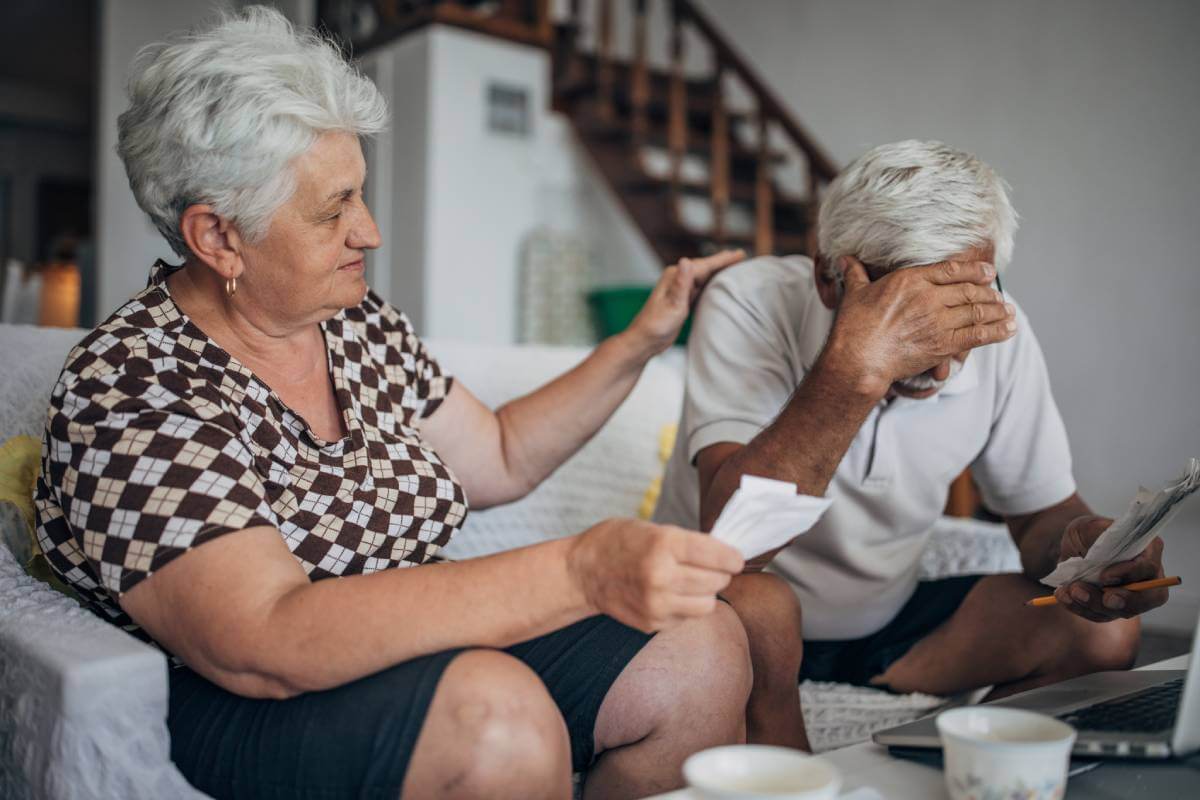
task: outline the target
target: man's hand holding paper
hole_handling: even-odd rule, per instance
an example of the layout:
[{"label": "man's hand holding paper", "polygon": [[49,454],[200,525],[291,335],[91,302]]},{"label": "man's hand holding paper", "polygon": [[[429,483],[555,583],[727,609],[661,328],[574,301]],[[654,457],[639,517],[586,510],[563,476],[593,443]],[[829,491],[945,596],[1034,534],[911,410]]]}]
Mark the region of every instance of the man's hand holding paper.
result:
[{"label": "man's hand holding paper", "polygon": [[1136,616],[1164,604],[1168,597],[1168,589],[1162,588],[1134,592],[1119,588],[1130,583],[1163,577],[1163,543],[1158,534],[1174,515],[1182,501],[1200,487],[1200,461],[1192,458],[1183,474],[1156,493],[1141,488],[1126,513],[1116,520],[1095,516],[1081,517],[1068,524],[1063,537],[1058,567],[1043,579],[1043,583],[1056,587],[1055,596],[1064,607],[1089,620],[1103,622]]}]

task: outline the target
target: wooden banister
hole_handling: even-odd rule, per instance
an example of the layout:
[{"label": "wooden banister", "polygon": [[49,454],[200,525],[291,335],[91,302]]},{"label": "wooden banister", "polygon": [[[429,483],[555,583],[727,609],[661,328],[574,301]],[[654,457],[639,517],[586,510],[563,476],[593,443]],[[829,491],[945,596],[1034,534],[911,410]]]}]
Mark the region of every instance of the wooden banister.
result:
[{"label": "wooden banister", "polygon": [[632,68],[630,72],[630,98],[632,109],[632,128],[635,142],[640,145],[644,142],[647,128],[647,107],[650,95],[649,70],[647,62],[647,0],[634,0],[634,44]]},{"label": "wooden banister", "polygon": [[778,98],[730,41],[721,33],[704,12],[700,10],[692,0],[673,0],[676,14],[692,24],[705,39],[714,52],[717,62],[731,69],[755,97],[760,111],[776,122],[805,155],[811,170],[823,181],[831,181],[838,171],[833,161],[817,144],[815,140],[796,120],[789,110]]},{"label": "wooden banister", "polygon": [[603,118],[611,120],[615,114],[613,92],[614,86],[612,56],[612,0],[597,0],[597,16],[596,82],[600,113]]},{"label": "wooden banister", "polygon": [[678,203],[680,196],[680,185],[683,159],[687,145],[687,89],[684,77],[684,45],[682,25],[683,19],[679,9],[679,0],[673,0],[671,10],[671,59],[668,107],[668,142],[671,166],[670,175],[673,200]]},{"label": "wooden banister", "polygon": [[774,253],[773,195],[770,171],[770,155],[768,118],[766,112],[760,108],[758,119],[758,134],[759,156],[757,160],[755,203],[755,250],[757,255],[768,255]]},{"label": "wooden banister", "polygon": [[713,226],[714,238],[717,243],[723,244],[726,239],[726,215],[730,198],[730,148],[728,118],[725,105],[723,87],[723,69],[718,65],[714,83],[712,102],[712,133],[710,167],[710,196],[714,222]]}]

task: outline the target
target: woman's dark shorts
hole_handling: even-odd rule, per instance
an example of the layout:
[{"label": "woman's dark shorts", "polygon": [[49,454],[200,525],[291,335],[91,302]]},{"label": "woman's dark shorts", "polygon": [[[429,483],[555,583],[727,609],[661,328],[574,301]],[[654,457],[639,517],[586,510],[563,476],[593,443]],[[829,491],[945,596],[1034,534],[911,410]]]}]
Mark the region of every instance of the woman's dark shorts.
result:
[{"label": "woman's dark shorts", "polygon": [[[184,667],[171,670],[168,722],[172,759],[193,786],[217,798],[398,798],[413,750],[442,673],[461,649],[418,658],[332,690],[309,693],[285,700],[248,699],[228,692]],[[594,728],[600,704],[623,669],[652,637],[600,615],[505,650],[536,671],[564,716],[571,742],[573,767],[577,772],[589,766],[594,758]]]},{"label": "woman's dark shorts", "polygon": [[917,642],[930,634],[957,610],[970,590],[984,576],[968,575],[919,583],[915,592],[892,621],[871,636],[853,640],[805,640],[800,676],[801,680],[841,682],[867,686],[872,678],[885,672],[890,665],[905,655]]}]

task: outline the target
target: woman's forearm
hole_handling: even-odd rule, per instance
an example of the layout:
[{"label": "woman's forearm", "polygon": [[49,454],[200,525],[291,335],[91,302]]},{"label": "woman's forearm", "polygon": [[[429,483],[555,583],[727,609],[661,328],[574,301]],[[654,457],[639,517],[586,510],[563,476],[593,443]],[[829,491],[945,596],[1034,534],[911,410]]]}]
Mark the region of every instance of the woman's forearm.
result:
[{"label": "woman's forearm", "polygon": [[255,665],[250,671],[266,676],[288,694],[331,688],[413,658],[459,647],[506,647],[552,631],[594,614],[569,573],[567,557],[575,536],[474,560],[384,571],[300,585],[279,597],[262,622],[259,643],[253,647]]},{"label": "woman's forearm", "polygon": [[611,416],[634,387],[652,352],[632,335],[618,334],[604,341],[580,364],[534,392],[509,402],[497,410],[504,460],[514,481],[514,500],[532,490],[589,440]]}]

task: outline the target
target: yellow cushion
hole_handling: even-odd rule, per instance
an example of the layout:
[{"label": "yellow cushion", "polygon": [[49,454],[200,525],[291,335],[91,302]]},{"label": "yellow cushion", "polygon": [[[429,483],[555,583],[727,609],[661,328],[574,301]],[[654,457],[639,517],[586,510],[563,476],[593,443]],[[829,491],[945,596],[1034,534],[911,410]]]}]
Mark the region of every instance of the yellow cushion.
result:
[{"label": "yellow cushion", "polygon": [[79,599],[57,576],[51,569],[41,549],[35,534],[35,512],[33,495],[41,454],[41,442],[32,436],[16,436],[0,445],[0,503],[10,503],[16,507],[25,526],[30,543],[31,558],[25,566],[26,571],[32,576],[47,583],[53,588],[73,598]]},{"label": "yellow cushion", "polygon": [[[663,476],[655,477],[645,492],[637,515],[642,519],[650,519],[655,509],[661,493]],[[677,425],[673,423],[662,426],[659,435],[659,461],[665,466],[668,461],[673,450],[677,433]]]}]

